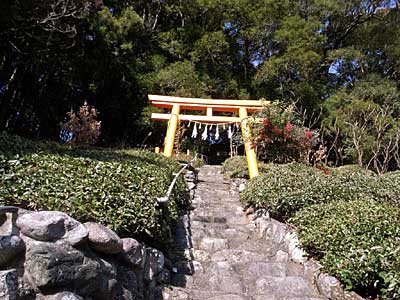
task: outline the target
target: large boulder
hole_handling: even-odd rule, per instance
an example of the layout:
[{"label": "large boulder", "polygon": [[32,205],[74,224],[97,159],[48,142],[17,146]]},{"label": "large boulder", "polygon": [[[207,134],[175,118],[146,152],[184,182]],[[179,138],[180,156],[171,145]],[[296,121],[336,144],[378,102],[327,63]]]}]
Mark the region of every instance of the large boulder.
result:
[{"label": "large boulder", "polygon": [[14,257],[15,257],[19,254],[24,251],[25,247],[24,243],[20,237],[15,235],[9,235],[7,236],[0,236],[0,267],[2,267],[10,263]]},{"label": "large boulder", "polygon": [[66,214],[61,212],[53,211],[41,211],[39,212],[31,212],[18,217],[16,224],[23,234],[35,240],[42,241],[65,241],[71,245],[76,246],[78,245],[87,238],[88,234],[86,227]]},{"label": "large boulder", "polygon": [[120,253],[123,249],[123,245],[122,241],[115,232],[108,228],[100,224],[92,222],[88,222],[84,224],[90,233],[88,237],[89,241],[89,246],[94,250],[101,253],[110,254],[115,254]]},{"label": "large boulder", "polygon": [[144,268],[146,256],[146,250],[143,244],[140,243],[136,240],[132,238],[124,238],[123,240],[122,238],[123,249],[123,253],[122,251],[121,256],[125,262],[131,266],[139,268]]},{"label": "large boulder", "polygon": [[47,294],[55,290],[62,290],[64,289],[75,292],[81,296],[99,294],[105,294],[110,293],[109,287],[112,286],[109,282],[116,278],[116,272],[111,264],[93,256],[89,253],[85,253],[74,248],[66,243],[63,244],[33,241],[27,244],[27,248],[24,277],[27,277],[35,289],[40,290],[42,293]]}]

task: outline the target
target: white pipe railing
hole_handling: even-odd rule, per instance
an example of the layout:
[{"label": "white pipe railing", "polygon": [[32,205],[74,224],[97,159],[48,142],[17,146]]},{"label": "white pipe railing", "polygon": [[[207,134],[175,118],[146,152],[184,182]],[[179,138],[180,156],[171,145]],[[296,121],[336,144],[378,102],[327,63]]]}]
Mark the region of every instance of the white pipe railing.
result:
[{"label": "white pipe railing", "polygon": [[157,200],[160,204],[164,204],[168,203],[170,197],[172,193],[174,187],[178,178],[183,172],[186,169],[190,166],[192,166],[192,164],[197,158],[197,156],[200,156],[203,160],[204,155],[196,153],[195,157],[192,159],[179,170],[179,172],[174,174],[175,175],[174,178],[171,183],[165,196],[163,197],[158,197]]}]

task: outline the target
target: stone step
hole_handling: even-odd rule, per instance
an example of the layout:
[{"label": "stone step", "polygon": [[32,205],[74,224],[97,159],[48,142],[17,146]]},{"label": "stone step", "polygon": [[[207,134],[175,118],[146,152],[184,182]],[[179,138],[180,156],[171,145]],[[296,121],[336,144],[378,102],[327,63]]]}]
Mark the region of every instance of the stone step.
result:
[{"label": "stone step", "polygon": [[283,237],[277,242],[274,238],[280,234],[282,225],[278,222],[273,221],[265,228],[258,228],[255,222],[250,222],[246,216],[240,201],[238,192],[232,191],[230,182],[223,177],[221,167],[205,166],[200,169],[197,185],[194,190],[193,209],[187,214],[180,217],[178,229],[176,231],[176,246],[175,253],[181,257],[181,261],[174,265],[175,273],[171,274],[172,281],[176,287],[164,289],[163,300],[323,300],[327,300],[319,295],[313,283],[313,276],[308,269],[307,264],[303,265],[292,262],[289,257],[288,251],[283,243]]},{"label": "stone step", "polygon": [[273,295],[276,297],[286,298],[293,297],[318,297],[317,292],[312,284],[308,281],[301,277],[280,277],[264,276],[259,278],[255,281],[254,288],[254,295]]}]

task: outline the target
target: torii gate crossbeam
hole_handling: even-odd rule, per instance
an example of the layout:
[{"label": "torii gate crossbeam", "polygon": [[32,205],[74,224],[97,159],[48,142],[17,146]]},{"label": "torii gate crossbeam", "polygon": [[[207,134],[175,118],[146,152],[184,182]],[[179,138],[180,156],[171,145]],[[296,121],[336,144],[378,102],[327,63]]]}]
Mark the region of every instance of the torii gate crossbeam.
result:
[{"label": "torii gate crossbeam", "polygon": [[[248,113],[262,110],[263,104],[261,100],[232,100],[210,99],[175,97],[155,95],[148,95],[149,101],[151,106],[162,108],[171,109],[171,114],[155,113],[152,114],[152,119],[159,120],[169,121],[166,138],[165,137],[164,155],[168,157],[172,157],[175,136],[177,127],[179,121],[192,121],[210,124],[233,123],[240,123],[243,137],[250,178],[252,178],[259,175],[256,154],[250,139],[250,128],[248,122]],[[213,116],[213,111],[217,111],[238,113],[240,117]],[[206,111],[206,115],[190,115],[180,114],[181,110],[195,110]]]}]

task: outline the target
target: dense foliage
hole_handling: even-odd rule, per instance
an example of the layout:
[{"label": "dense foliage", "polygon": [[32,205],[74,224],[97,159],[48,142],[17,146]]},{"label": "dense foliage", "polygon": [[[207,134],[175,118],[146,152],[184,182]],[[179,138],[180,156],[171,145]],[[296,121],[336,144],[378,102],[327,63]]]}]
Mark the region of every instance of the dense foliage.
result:
[{"label": "dense foliage", "polygon": [[247,162],[245,157],[241,156],[233,156],[233,157],[226,159],[223,163],[223,173],[230,178],[249,178],[249,175]]},{"label": "dense foliage", "polygon": [[326,204],[317,204],[298,211],[290,221],[296,228],[302,244],[306,251],[319,259],[323,266],[324,270],[337,277],[345,284],[346,288],[354,290],[365,296],[381,295],[379,299],[394,300],[400,298],[400,258],[398,254],[400,241],[400,208],[387,204],[368,199],[363,199],[352,201],[341,200]]},{"label": "dense foliage", "polygon": [[168,240],[171,228],[177,221],[178,209],[186,204],[187,199],[185,182],[180,178],[169,203],[167,207],[158,207],[157,198],[164,196],[172,179],[173,174],[179,167],[177,162],[152,153],[133,150],[107,150],[103,149],[91,150],[72,150],[53,143],[35,143],[13,136],[0,134],[0,203],[4,205],[14,205],[30,209],[53,210],[59,210],[67,213],[81,221],[95,221],[108,226],[123,236],[130,235],[149,237],[160,242],[164,242]]},{"label": "dense foliage", "polygon": [[248,183],[247,187],[241,194],[241,200],[247,204],[260,208],[267,208],[273,216],[281,220],[285,220],[300,208],[316,203],[318,201],[325,201],[325,196],[321,199],[316,198],[314,194],[318,191],[317,187],[319,187],[324,175],[320,174],[314,169],[299,163],[294,163],[285,165],[267,164],[260,176],[256,177]]},{"label": "dense foliage", "polygon": [[[61,123],[65,122],[66,112],[77,109],[85,99],[99,111],[102,124],[102,134],[99,141],[104,144],[116,143],[139,144],[153,127],[140,117],[147,100],[147,92],[175,95],[221,98],[263,98],[295,104],[309,116],[321,106],[325,107],[326,127],[325,136],[330,144],[335,141],[335,116],[348,116],[341,113],[348,101],[372,101],[382,106],[395,102],[381,102],[381,91],[386,92],[386,99],[398,100],[400,71],[399,9],[398,1],[380,0],[351,0],[347,1],[317,0],[308,1],[296,0],[239,0],[177,1],[61,0],[56,2],[39,0],[20,1],[2,0],[0,6],[0,129],[35,137],[58,139]],[[331,151],[331,159],[348,160],[355,158],[353,149],[342,151],[344,144],[349,149],[348,133],[340,131],[340,141]],[[162,138],[154,133],[147,141],[159,144]],[[354,90],[368,88],[364,96]],[[373,149],[382,151],[377,143]],[[384,141],[390,136],[385,130]]]},{"label": "dense foliage", "polygon": [[389,80],[380,78],[375,75],[366,77],[355,84],[353,88],[342,88],[324,104],[326,113],[322,123],[322,132],[326,140],[331,141],[327,157],[336,162],[337,165],[347,161],[357,163],[380,174],[400,167],[400,108],[399,103],[400,93],[395,84]]},{"label": "dense foliage", "polygon": [[387,173],[384,177],[380,177],[371,172],[356,166],[348,166],[330,170],[322,170],[297,163],[293,163],[284,165],[270,164],[265,165],[260,176],[257,177],[250,181],[246,189],[241,195],[242,201],[253,206],[267,208],[275,218],[286,220],[292,216],[299,210],[303,208],[314,204],[334,202],[341,200],[345,201],[360,200],[375,200],[381,202],[386,202],[399,205],[398,195],[400,194],[400,186],[397,184],[399,179],[399,173]]}]

